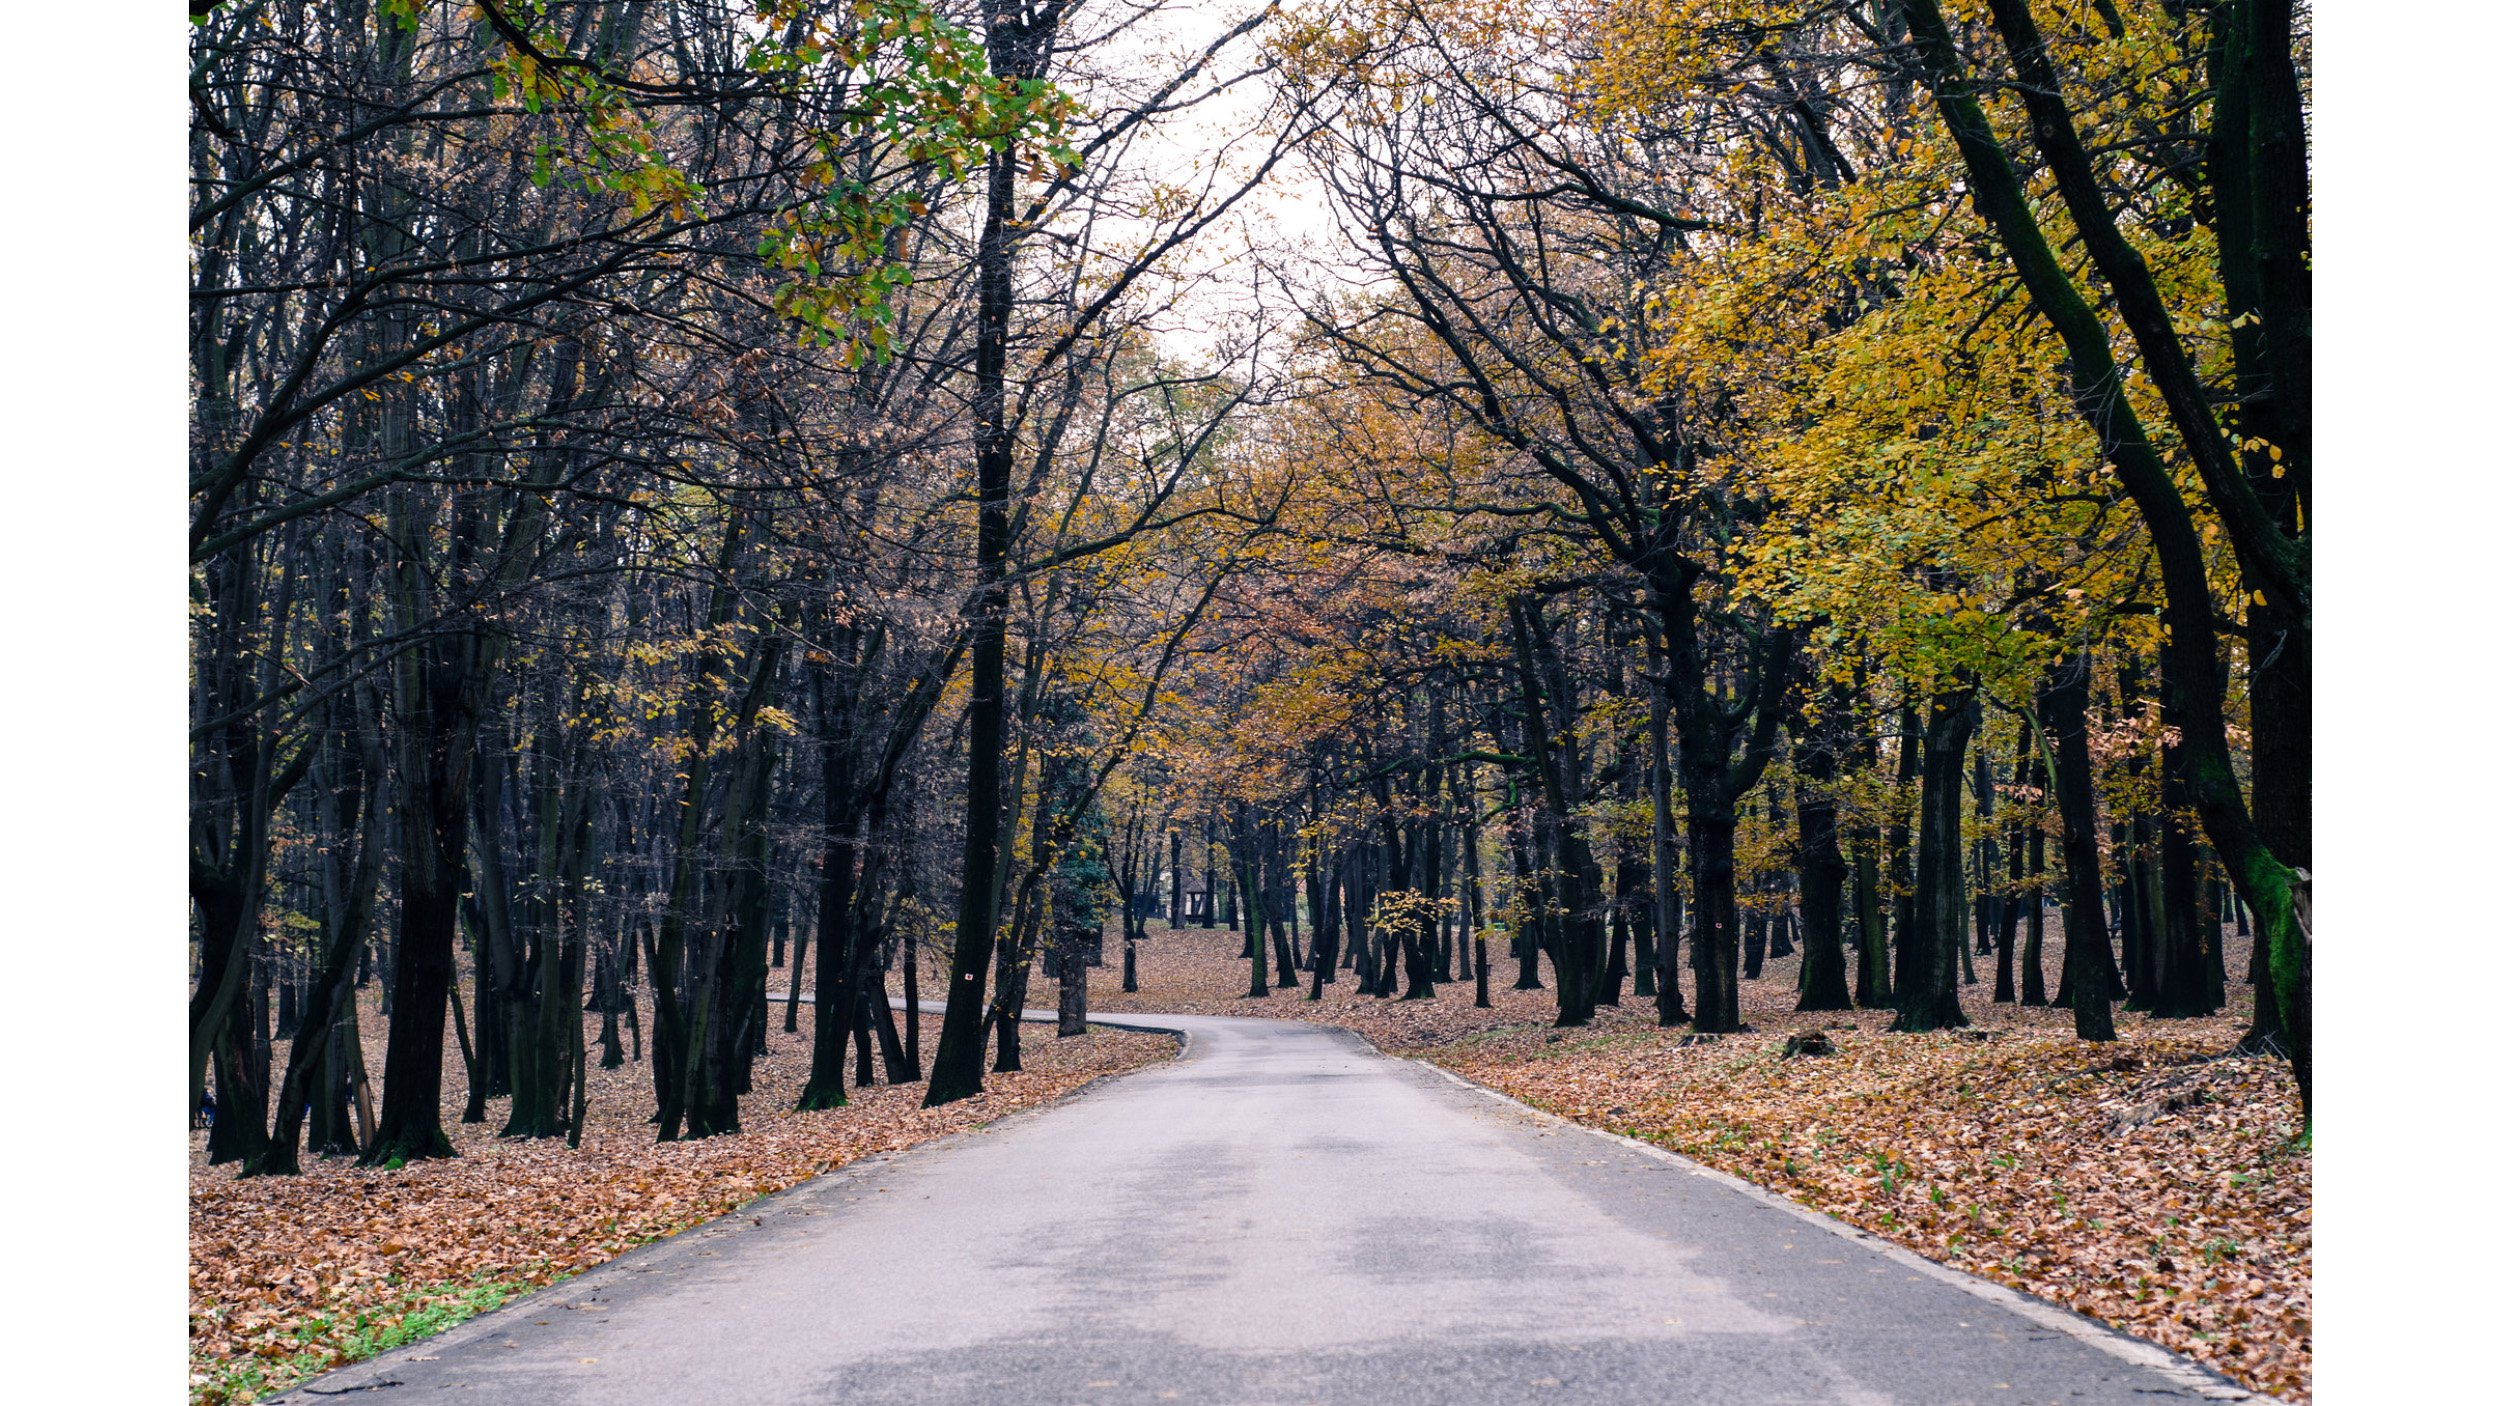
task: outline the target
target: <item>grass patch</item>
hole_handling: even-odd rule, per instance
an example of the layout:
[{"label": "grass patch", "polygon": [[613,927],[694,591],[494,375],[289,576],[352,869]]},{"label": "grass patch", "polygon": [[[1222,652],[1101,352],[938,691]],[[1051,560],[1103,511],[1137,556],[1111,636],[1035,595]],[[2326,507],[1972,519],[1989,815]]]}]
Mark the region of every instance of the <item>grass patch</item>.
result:
[{"label": "grass patch", "polygon": [[283,1329],[273,1330],[250,1356],[227,1359],[194,1371],[190,1394],[192,1406],[240,1406],[289,1387],[321,1372],[375,1357],[439,1333],[532,1291],[536,1287],[525,1273],[510,1277],[480,1277],[455,1283],[408,1286],[382,1302],[348,1316],[312,1314]]}]

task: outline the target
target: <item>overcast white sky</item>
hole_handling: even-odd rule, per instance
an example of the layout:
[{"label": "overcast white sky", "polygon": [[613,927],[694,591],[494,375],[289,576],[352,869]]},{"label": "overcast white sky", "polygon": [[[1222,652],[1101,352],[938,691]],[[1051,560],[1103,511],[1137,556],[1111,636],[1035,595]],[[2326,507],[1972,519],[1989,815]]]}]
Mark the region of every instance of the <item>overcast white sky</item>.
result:
[{"label": "overcast white sky", "polygon": [[[1346,253],[1318,186],[1302,157],[1290,156],[1222,222],[1210,229],[1172,264],[1200,275],[1161,330],[1167,347],[1184,355],[1201,355],[1243,318],[1255,299],[1253,245],[1270,266],[1283,261],[1305,278],[1327,278],[1344,263]],[[1270,148],[1263,124],[1275,93],[1269,81],[1259,77],[1159,123],[1131,157],[1138,170],[1174,184],[1205,182],[1211,154],[1230,149],[1232,163],[1246,172]],[[1150,12],[1114,42],[1114,70],[1154,83],[1178,70],[1226,30],[1265,5],[1265,0],[1195,0],[1158,4],[1153,0],[1092,0],[1083,29],[1097,33],[1149,6]],[[1232,41],[1215,70],[1228,79],[1257,64],[1261,46],[1280,22],[1272,19],[1267,27]],[[1272,288],[1266,300],[1272,309],[1278,302]]]}]

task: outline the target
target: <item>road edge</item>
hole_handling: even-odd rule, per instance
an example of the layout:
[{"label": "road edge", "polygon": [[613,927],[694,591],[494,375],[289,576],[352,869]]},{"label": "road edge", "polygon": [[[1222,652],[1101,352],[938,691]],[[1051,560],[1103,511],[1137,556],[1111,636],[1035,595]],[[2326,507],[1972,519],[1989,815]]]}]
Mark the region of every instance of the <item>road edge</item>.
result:
[{"label": "road edge", "polygon": [[[728,1223],[743,1217],[752,1220],[777,1208],[771,1203],[798,1200],[803,1193],[820,1192],[902,1159],[944,1148],[947,1144],[984,1135],[1031,1116],[1051,1111],[1112,1083],[1176,1064],[1188,1056],[1194,1043],[1186,1029],[1089,1018],[1088,1024],[1174,1037],[1177,1047],[1169,1057],[1133,1069],[1100,1075],[1047,1100],[1005,1114],[996,1119],[891,1150],[855,1158],[652,1240],[646,1241],[576,1273],[509,1298],[500,1305],[378,1354],[335,1365],[255,1400],[254,1406],[292,1406],[301,1397],[325,1398],[386,1389],[402,1384],[390,1379],[353,1382],[327,1389],[318,1384],[349,1374],[386,1372],[388,1360],[427,1344],[441,1344],[490,1331],[492,1324],[558,1291],[597,1293],[601,1287],[593,1278],[647,1272],[653,1260],[666,1261],[692,1252],[693,1245],[732,1228]],[[1055,1013],[1026,1011],[1022,1021],[1056,1020]]]},{"label": "road edge", "polygon": [[1896,1243],[1766,1188],[1646,1141],[1574,1121],[1467,1078],[1422,1056],[1391,1056],[1372,1045],[1375,1052],[1430,1072],[1462,1089],[1550,1123],[1613,1142],[1694,1175],[1710,1179],[1764,1205],[1844,1237],[1904,1267],[1949,1284],[2038,1325],[2058,1331],[2129,1364],[2159,1374],[2180,1389],[2206,1400],[2246,1402],[2285,1406],[2281,1399],[2246,1387],[2209,1366],[2040,1297],[1937,1262]]}]

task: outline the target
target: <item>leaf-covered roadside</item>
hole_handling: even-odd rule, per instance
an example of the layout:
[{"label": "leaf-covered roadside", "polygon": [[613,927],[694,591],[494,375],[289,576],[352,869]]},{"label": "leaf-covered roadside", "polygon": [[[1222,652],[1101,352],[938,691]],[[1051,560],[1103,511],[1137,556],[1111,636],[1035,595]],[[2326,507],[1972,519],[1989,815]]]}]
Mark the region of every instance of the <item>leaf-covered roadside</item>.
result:
[{"label": "leaf-covered roadside", "polygon": [[[1475,1008],[1472,982],[1442,985],[1429,1002],[1353,996],[1350,979],[1311,1003],[1306,989],[1246,1001],[1238,933],[1157,928],[1140,950],[1140,993],[1097,995],[1095,1007],[1312,1019],[1356,1030],[1386,1052],[1416,1056],[1577,1122],[1644,1139],[1793,1198],[1931,1258],[2045,1298],[2206,1363],[2250,1387],[2305,1402],[2311,1382],[2311,1165],[2290,1070],[2282,1059],[2231,1054],[2251,1015],[2246,987],[2216,1017],[2160,1021],[2121,1011],[2116,1043],[2091,1047],[2074,1040],[2070,1011],[1992,1004],[1985,979],[1961,992],[1972,1030],[1917,1036],[1886,1034],[1890,1011],[1794,1014],[1797,956],[1772,960],[1742,991],[1748,1033],[1694,1041],[1686,1029],[1657,1030],[1650,1006],[1629,994],[1585,1030],[1553,1031],[1553,992],[1509,989],[1517,967],[1496,948],[1491,1010]],[[1833,1054],[1782,1058],[1790,1034],[1826,1030]],[[2056,972],[2063,941],[2052,915],[2047,969]],[[2247,961],[2245,938],[2226,944],[2234,972]]]},{"label": "leaf-covered roadside", "polygon": [[391,1171],[311,1160],[300,1178],[236,1179],[226,1167],[208,1168],[196,1134],[190,1180],[190,1397],[197,1406],[249,1401],[327,1368],[383,1352],[599,1263],[848,1162],[974,1127],[1061,1096],[1087,1082],[1169,1058],[1176,1046],[1167,1036],[1097,1029],[1077,1040],[1028,1039],[1023,1074],[989,1075],[985,1094],[937,1109],[920,1109],[918,1084],[854,1089],[849,1108],[807,1115],[789,1112],[806,1077],[810,1018],[804,1006],[797,1036],[777,1034],[757,1069],[743,1133],[698,1141],[657,1145],[645,1120],[650,1098],[645,1064],[591,1072],[588,1129],[577,1152],[557,1140],[499,1141],[500,1099],[483,1125],[456,1122],[465,1095],[456,1062],[447,1081],[445,1121],[462,1156]]},{"label": "leaf-covered roadside", "polygon": [[2051,1300],[2210,1364],[2250,1387],[2305,1401],[2310,1381],[2310,1154],[2297,1144],[2298,1098],[2282,1060],[2228,1055],[2234,1031],[2124,1024],[2118,1043],[2094,1048],[2035,1028],[1902,1036],[1864,1020],[1833,1029],[1831,1056],[1784,1058],[1785,1033],[1767,1031],[1685,1046],[1676,1033],[1608,1026],[1592,1031],[1501,1030],[1428,1053],[1432,1062],[1577,1122],[1644,1139],[1759,1184],[1940,1261]]}]

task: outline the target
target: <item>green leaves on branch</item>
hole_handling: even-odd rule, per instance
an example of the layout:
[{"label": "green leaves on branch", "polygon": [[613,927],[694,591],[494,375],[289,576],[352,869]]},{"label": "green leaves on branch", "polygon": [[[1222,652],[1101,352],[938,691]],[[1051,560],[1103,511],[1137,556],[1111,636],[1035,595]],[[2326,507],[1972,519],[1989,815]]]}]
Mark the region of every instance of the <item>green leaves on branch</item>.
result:
[{"label": "green leaves on branch", "polygon": [[[791,277],[775,293],[774,310],[798,325],[803,342],[839,347],[852,366],[889,357],[897,296],[911,281],[899,232],[928,212],[930,188],[964,180],[998,157],[1020,163],[1030,179],[1065,178],[1082,160],[1065,135],[1077,105],[1048,81],[994,78],[982,41],[924,0],[858,0],[829,14],[798,0],[755,0],[753,37],[736,64],[754,86],[710,95],[716,100],[836,95],[826,118],[805,136],[818,157],[798,175],[804,192],[781,210],[759,241],[759,253]],[[542,0],[492,0],[480,7],[503,42],[486,63],[497,101],[517,99],[528,114],[562,118],[560,134],[539,143],[533,154],[532,182],[623,199],[637,216],[664,209],[678,221],[700,218],[707,192],[670,154],[657,124],[666,107],[645,98],[686,96],[671,78],[624,70],[614,56],[575,54]]]}]

